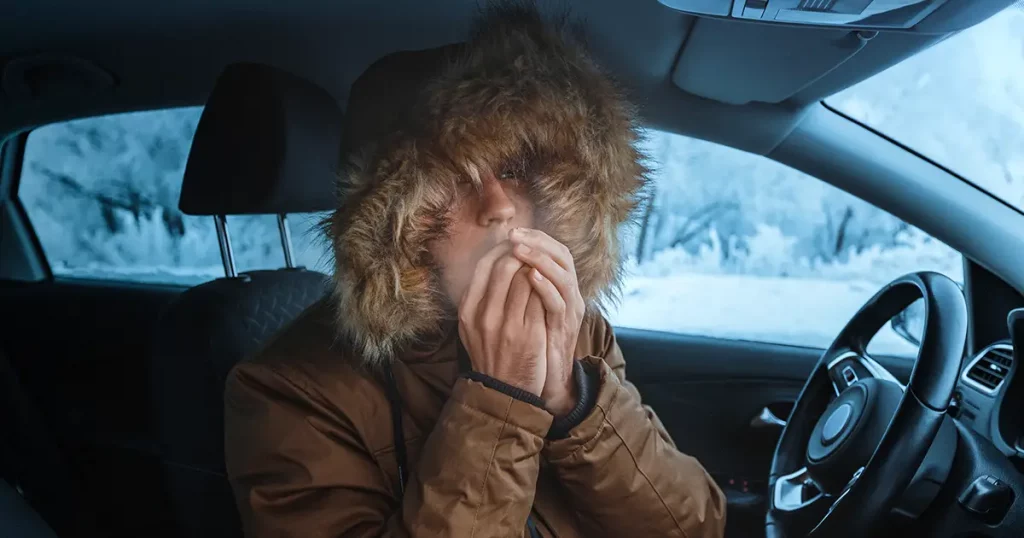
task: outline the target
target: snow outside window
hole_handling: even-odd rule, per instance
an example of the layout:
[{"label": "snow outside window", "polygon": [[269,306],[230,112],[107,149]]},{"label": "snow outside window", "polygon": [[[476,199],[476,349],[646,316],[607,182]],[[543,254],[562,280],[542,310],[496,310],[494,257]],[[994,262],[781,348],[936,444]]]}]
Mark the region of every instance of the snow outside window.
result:
[{"label": "snow outside window", "polygon": [[[640,208],[637,224],[623,231],[627,271],[619,305],[610,309],[609,317],[614,326],[822,348],[827,347],[852,315],[880,288],[901,274],[934,269],[962,283],[962,257],[951,248],[895,217],[835,187],[769,159],[711,143],[651,130],[644,145],[654,170],[648,204]],[[875,354],[916,355],[917,349],[885,326],[867,350]]]},{"label": "snow outside window", "polygon": [[828,99],[827,103],[853,118],[882,132],[918,151],[1019,210],[1024,210],[1024,4],[1019,3],[1009,7],[976,26],[962,32]]},{"label": "snow outside window", "polygon": [[[184,216],[177,207],[185,164],[202,108],[196,107],[121,114],[70,121],[41,127],[29,134],[25,150],[19,194],[55,276],[67,277],[192,285],[224,276],[212,217]],[[284,259],[275,215],[227,217],[238,271],[283,267]],[[321,270],[326,261],[317,235],[312,232],[318,215],[289,215],[296,264]]]}]

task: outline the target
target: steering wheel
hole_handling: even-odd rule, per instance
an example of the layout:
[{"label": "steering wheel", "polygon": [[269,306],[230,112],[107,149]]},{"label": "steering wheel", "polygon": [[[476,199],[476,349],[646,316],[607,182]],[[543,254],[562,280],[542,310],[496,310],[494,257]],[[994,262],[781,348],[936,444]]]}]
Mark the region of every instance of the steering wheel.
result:
[{"label": "steering wheel", "polygon": [[[968,319],[964,295],[957,284],[939,273],[923,272],[904,275],[885,286],[856,313],[819,360],[799,396],[777,446],[769,478],[769,505],[765,530],[767,538],[840,537],[868,536],[894,507],[924,459],[942,423],[958,377],[966,340]],[[864,351],[869,341],[892,317],[920,298],[924,300],[925,328],[909,384],[905,387]]]}]

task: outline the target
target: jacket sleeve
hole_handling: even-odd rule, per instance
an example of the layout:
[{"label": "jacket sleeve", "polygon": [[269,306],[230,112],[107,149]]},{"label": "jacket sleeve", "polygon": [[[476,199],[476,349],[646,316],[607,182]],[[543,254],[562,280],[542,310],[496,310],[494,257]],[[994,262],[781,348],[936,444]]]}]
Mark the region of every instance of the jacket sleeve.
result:
[{"label": "jacket sleeve", "polygon": [[594,331],[601,357],[591,356],[582,360],[596,386],[596,400],[590,413],[563,438],[550,441],[543,452],[567,492],[569,500],[588,536],[673,536],[689,538],[720,538],[724,535],[725,515],[725,498],[721,491],[697,460],[678,451],[658,418],[649,407],[642,405],[638,390],[624,378],[625,363],[610,327],[601,319]]},{"label": "jacket sleeve", "polygon": [[[546,411],[468,379],[459,379],[434,428],[426,440],[402,498],[395,492],[397,485],[387,478],[343,411],[324,403],[324,399],[275,369],[250,364],[233,372],[225,390],[226,452],[228,471],[247,537],[403,537],[412,536],[505,537],[522,535],[533,502],[543,441],[553,419]],[[390,426],[388,411],[360,409],[377,414]]]}]

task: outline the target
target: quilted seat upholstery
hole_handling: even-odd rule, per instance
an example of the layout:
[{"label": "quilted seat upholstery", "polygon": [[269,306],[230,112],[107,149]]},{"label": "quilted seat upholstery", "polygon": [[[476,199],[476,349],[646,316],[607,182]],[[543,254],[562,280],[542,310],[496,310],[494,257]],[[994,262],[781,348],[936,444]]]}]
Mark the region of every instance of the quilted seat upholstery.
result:
[{"label": "quilted seat upholstery", "polygon": [[224,467],[223,428],[223,387],[230,369],[238,362],[260,350],[273,335],[311,305],[326,296],[329,277],[320,273],[297,269],[246,272],[235,279],[219,279],[188,289],[167,307],[155,339],[151,368],[158,447],[165,469],[164,478],[180,536],[206,536],[229,537],[241,536],[240,525]]}]

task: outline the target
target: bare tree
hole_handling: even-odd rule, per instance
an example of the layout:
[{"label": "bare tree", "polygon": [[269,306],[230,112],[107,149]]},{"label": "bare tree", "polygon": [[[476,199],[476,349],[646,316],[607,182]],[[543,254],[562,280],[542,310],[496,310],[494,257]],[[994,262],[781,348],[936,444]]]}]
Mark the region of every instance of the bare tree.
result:
[{"label": "bare tree", "polygon": [[707,233],[719,219],[730,212],[739,210],[739,204],[732,202],[717,201],[706,205],[689,215],[686,220],[676,233],[671,246],[685,246],[693,240]]},{"label": "bare tree", "polygon": [[656,192],[656,186],[652,183],[648,194],[645,198],[645,204],[640,224],[640,230],[636,250],[635,257],[638,263],[644,261],[645,252],[649,234],[649,226],[655,202]]}]

